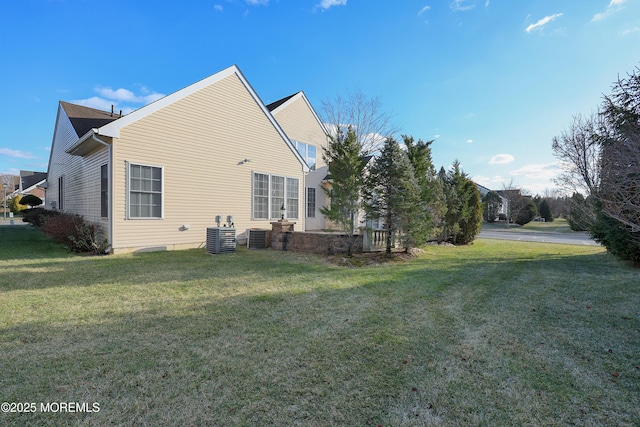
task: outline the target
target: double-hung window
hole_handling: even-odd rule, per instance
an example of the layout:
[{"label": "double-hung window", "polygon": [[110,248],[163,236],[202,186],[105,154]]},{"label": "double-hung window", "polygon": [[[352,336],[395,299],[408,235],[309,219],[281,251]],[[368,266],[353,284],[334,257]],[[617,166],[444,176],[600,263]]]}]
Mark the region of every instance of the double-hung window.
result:
[{"label": "double-hung window", "polygon": [[162,167],[134,164],[129,164],[128,189],[128,218],[162,218],[162,199],[163,177],[163,172]]},{"label": "double-hung window", "polygon": [[299,203],[299,179],[261,173],[254,173],[252,191],[253,196],[252,217],[257,220],[277,219],[281,219],[281,209],[284,205],[286,209],[286,217],[290,219],[294,219],[298,218]]},{"label": "double-hung window", "polygon": [[58,204],[57,209],[60,210],[64,210],[64,202],[65,182],[64,175],[58,178]]},{"label": "double-hung window", "polygon": [[315,218],[316,214],[316,188],[311,187],[307,187],[307,205],[306,216],[310,218]]},{"label": "double-hung window", "polygon": [[298,206],[299,190],[298,179],[292,178],[286,178],[286,214],[287,218],[298,218]]},{"label": "double-hung window", "polygon": [[285,196],[285,178],[281,176],[271,176],[271,214],[270,218],[281,218],[280,209],[284,206]]},{"label": "double-hung window", "polygon": [[316,170],[316,155],[317,153],[316,146],[305,143],[298,141],[292,141],[300,155],[301,155],[311,170]]},{"label": "double-hung window", "polygon": [[253,219],[269,219],[269,174],[254,173],[253,180]]},{"label": "double-hung window", "polygon": [[100,201],[101,217],[108,217],[108,165],[106,164],[101,166],[101,175]]}]

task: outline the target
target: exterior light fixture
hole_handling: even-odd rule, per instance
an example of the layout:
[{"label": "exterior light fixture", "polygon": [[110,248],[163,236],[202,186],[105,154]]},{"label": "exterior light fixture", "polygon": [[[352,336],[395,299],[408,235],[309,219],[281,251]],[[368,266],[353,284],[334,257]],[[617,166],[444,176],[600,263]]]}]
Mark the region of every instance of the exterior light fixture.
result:
[{"label": "exterior light fixture", "polygon": [[280,209],[281,217],[282,221],[283,220],[285,219],[286,209],[283,203]]}]

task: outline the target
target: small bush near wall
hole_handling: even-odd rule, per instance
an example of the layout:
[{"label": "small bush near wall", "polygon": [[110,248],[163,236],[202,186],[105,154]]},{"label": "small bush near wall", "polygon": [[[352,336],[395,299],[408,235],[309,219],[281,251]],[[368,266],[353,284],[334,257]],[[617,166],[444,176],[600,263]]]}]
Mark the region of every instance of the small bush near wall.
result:
[{"label": "small bush near wall", "polygon": [[104,254],[108,247],[108,241],[102,238],[102,232],[101,227],[97,224],[87,222],[80,216],[61,213],[57,215],[49,217],[44,223],[42,230],[53,239],[67,246],[71,251],[78,252],[88,252],[96,254]]},{"label": "small bush near wall", "polygon": [[42,228],[46,220],[52,216],[56,216],[60,214],[60,212],[52,210],[48,210],[43,208],[32,208],[34,209],[29,209],[22,212],[22,221],[25,222],[30,223],[38,228]]}]

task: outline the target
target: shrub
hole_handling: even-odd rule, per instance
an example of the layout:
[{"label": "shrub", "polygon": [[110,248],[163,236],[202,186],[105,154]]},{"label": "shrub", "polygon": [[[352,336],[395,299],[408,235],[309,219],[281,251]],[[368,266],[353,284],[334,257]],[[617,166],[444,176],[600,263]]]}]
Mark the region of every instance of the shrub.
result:
[{"label": "shrub", "polygon": [[34,209],[29,209],[22,212],[22,221],[29,223],[41,229],[48,218],[61,214],[57,211],[44,209],[45,208],[32,208]]},{"label": "shrub", "polygon": [[28,205],[32,207],[38,206],[42,205],[43,201],[38,197],[34,195],[30,194],[26,195],[20,199],[19,204],[22,205]]},{"label": "shrub", "polygon": [[11,199],[9,199],[7,205],[11,212],[15,215],[19,214],[22,211],[27,209],[27,206],[19,204],[22,198],[22,196],[18,194]]},{"label": "shrub", "polygon": [[515,222],[519,225],[524,225],[530,222],[536,217],[537,211],[535,204],[532,200],[528,200],[526,204],[523,209],[519,212]]},{"label": "shrub", "polygon": [[43,231],[54,240],[64,244],[72,251],[77,252],[89,252],[97,254],[104,254],[108,247],[108,240],[102,237],[102,229],[98,224],[86,222],[81,216],[61,213],[50,217],[44,222]]},{"label": "shrub", "polygon": [[596,219],[592,224],[589,230],[593,239],[605,246],[608,252],[621,259],[631,261],[637,265],[640,265],[640,241],[629,230],[624,228],[619,221],[608,216],[602,211],[601,205],[598,201],[596,204]]}]

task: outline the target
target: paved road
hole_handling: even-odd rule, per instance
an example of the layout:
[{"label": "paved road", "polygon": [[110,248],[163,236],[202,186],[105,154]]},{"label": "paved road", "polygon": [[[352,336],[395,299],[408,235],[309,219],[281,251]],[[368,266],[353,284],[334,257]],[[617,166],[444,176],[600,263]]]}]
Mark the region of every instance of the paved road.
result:
[{"label": "paved road", "polygon": [[600,244],[591,239],[587,233],[579,233],[579,232],[568,234],[547,233],[537,232],[514,231],[510,231],[506,230],[482,230],[478,236],[482,238],[524,241],[532,242],[555,243],[594,246],[600,246]]}]

